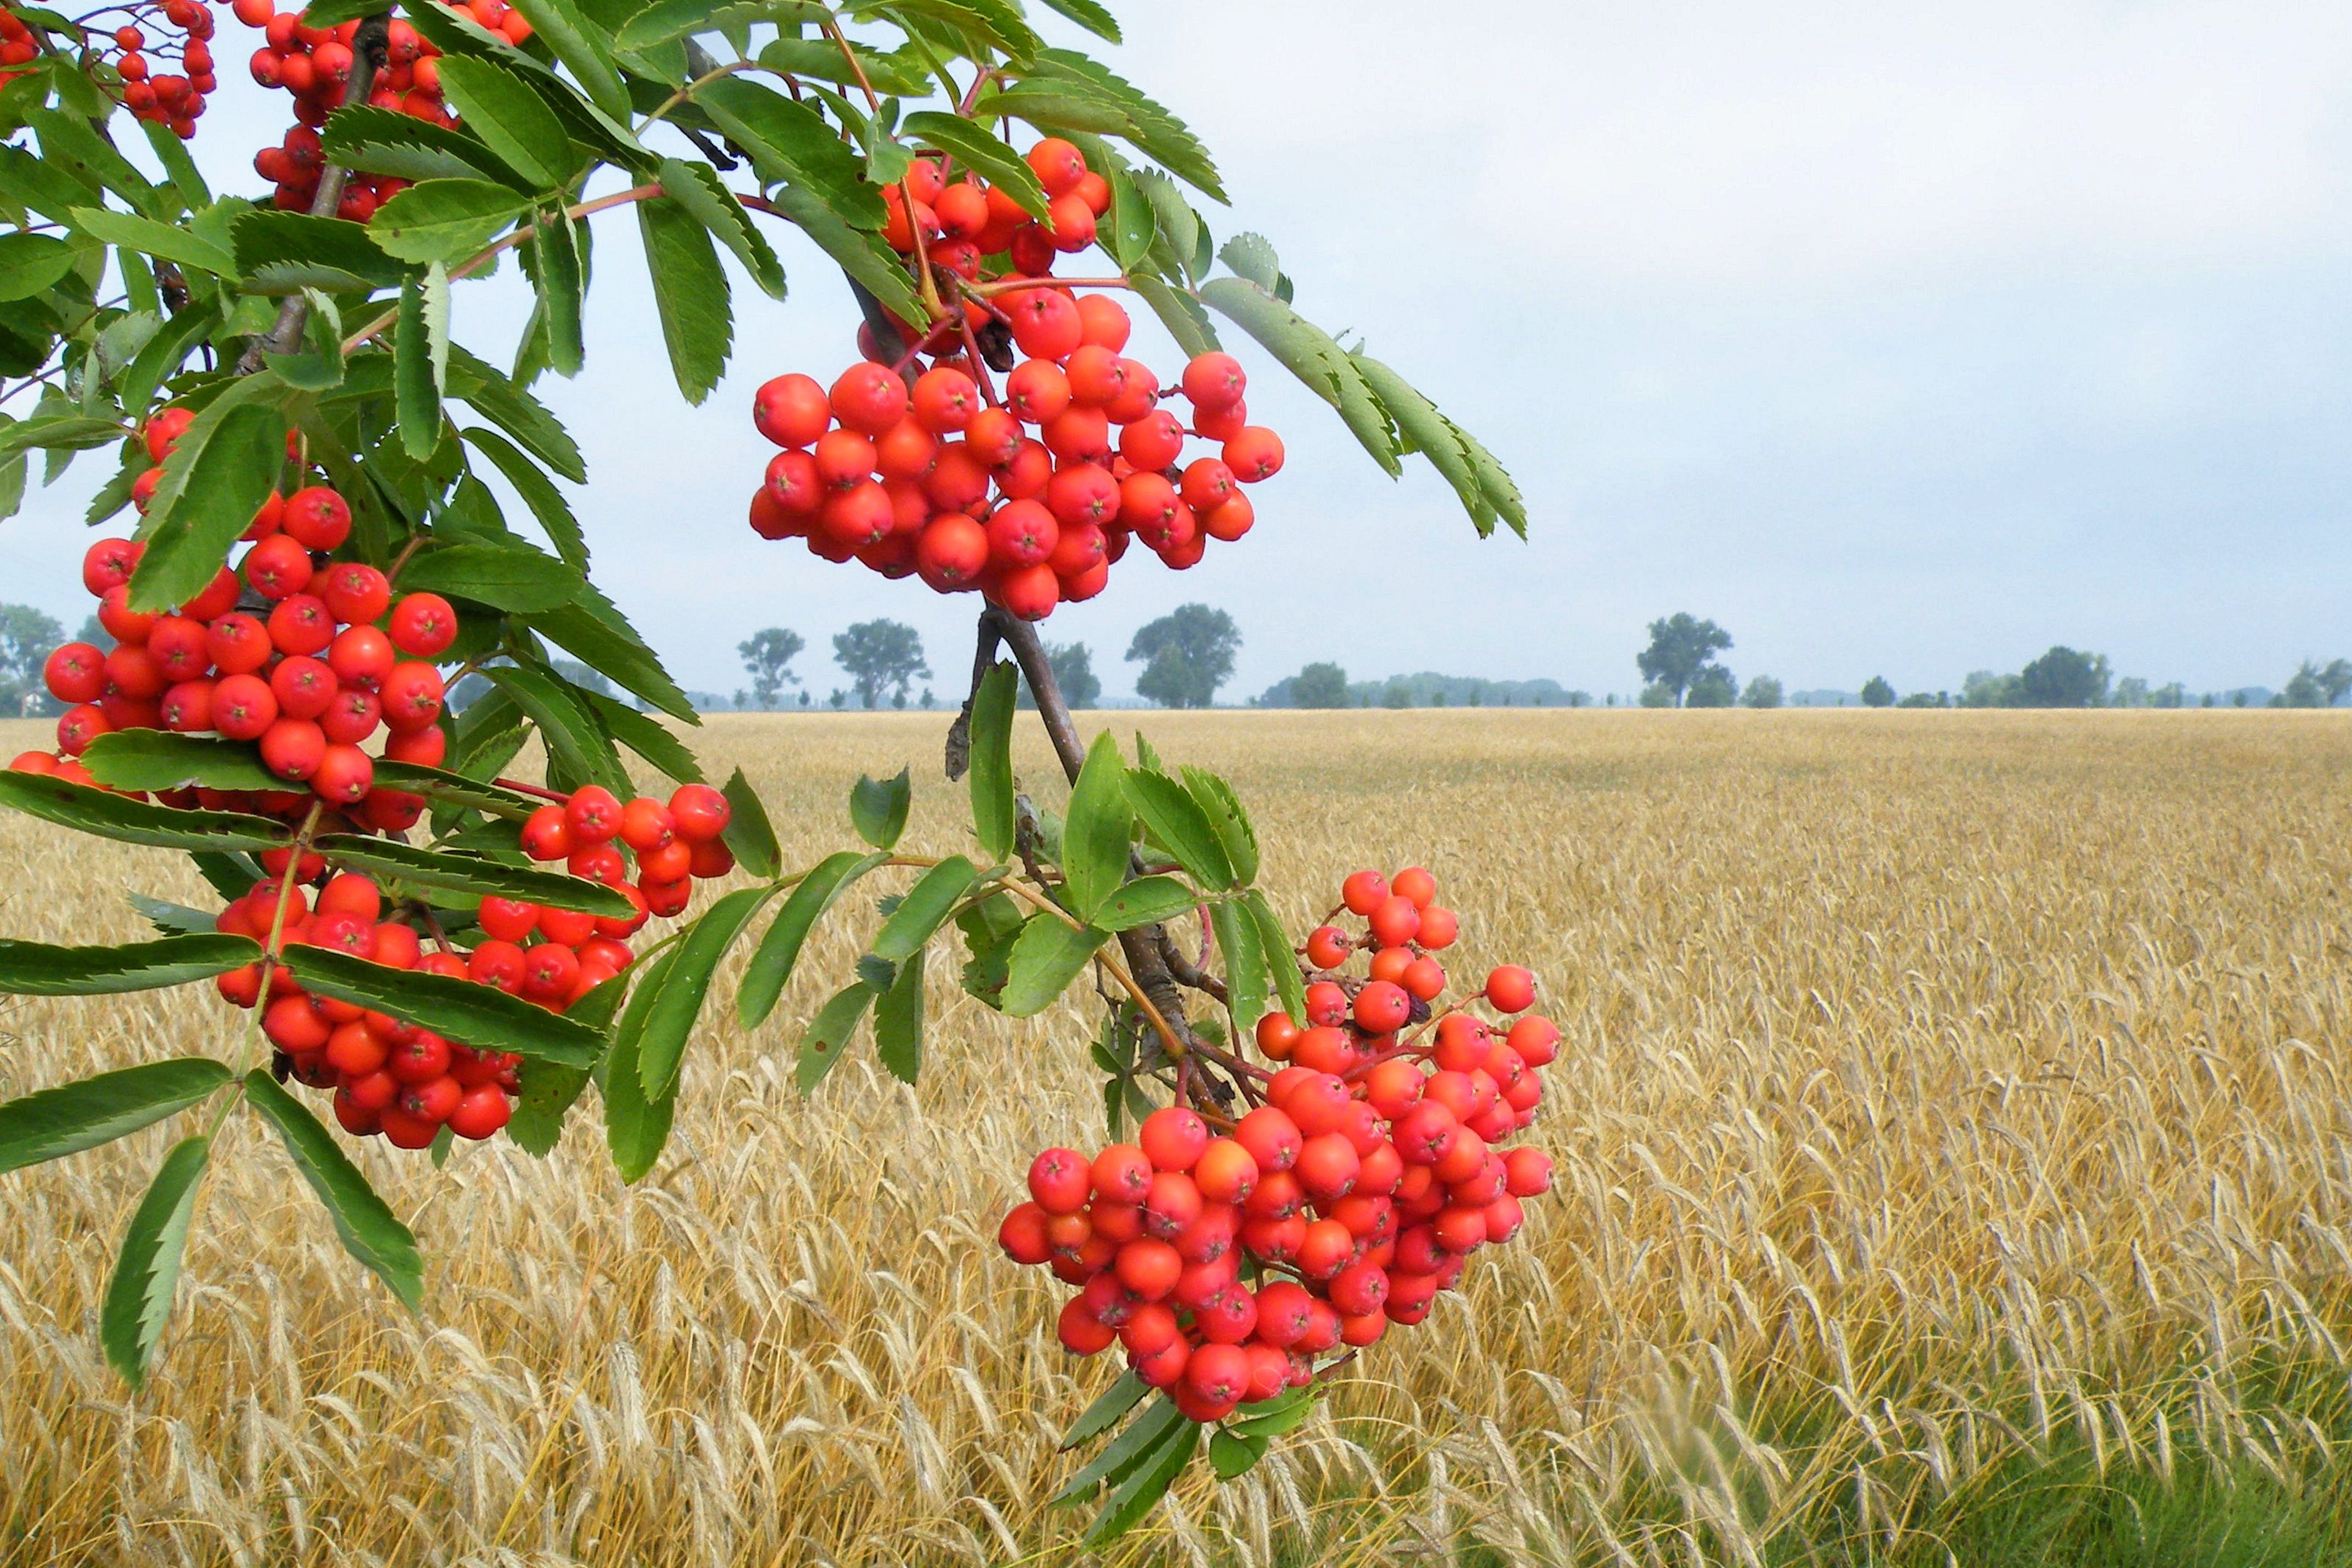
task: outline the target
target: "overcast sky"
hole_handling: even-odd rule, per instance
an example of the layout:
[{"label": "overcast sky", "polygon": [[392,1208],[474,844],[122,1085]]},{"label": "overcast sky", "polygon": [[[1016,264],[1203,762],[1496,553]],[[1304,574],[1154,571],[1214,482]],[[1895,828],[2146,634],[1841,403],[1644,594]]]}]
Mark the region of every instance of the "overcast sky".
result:
[{"label": "overcast sky", "polygon": [[[1193,598],[1229,609],[1245,638],[1230,700],[1326,658],[1361,679],[1423,668],[1630,692],[1644,622],[1677,609],[1714,617],[1734,634],[1733,670],[1850,689],[1879,672],[1903,689],[1956,688],[1970,668],[2012,669],[2055,641],[2107,653],[2118,672],[2204,688],[2282,683],[2299,658],[2351,654],[2352,330],[2352,13],[2340,6],[2126,4],[1943,6],[1487,4],[1464,26],[1396,0],[1166,0],[1118,6],[1129,36],[1111,62],[1187,119],[1219,159],[1234,207],[1207,212],[1217,237],[1251,227],[1275,241],[1308,318],[1367,342],[1500,455],[1527,492],[1533,539],[1477,541],[1444,485],[1417,459],[1391,484],[1325,409],[1247,346],[1253,416],[1285,435],[1288,467],[1256,491],[1257,529],[1183,574],[1134,552],[1099,599],[1056,614],[1047,636],[1089,643],[1111,692],[1130,689],[1126,643],[1140,622]],[[797,668],[820,698],[839,681],[828,639],[850,621],[887,615],[919,626],[944,697],[967,668],[971,604],[756,539],[741,519],[768,453],[746,416],[751,389],[788,368],[831,378],[855,353],[847,291],[811,248],[781,236],[793,297],[781,307],[740,286],[733,373],[700,410],[687,408],[668,379],[627,213],[601,217],[586,373],[539,388],[588,449],[593,485],[577,498],[604,581],[689,686],[729,692],[743,683],[733,644],[763,625],[793,626],[811,643]],[[80,511],[101,458],[0,524],[0,593],[79,623]],[[245,85],[240,67],[199,142],[213,169],[284,123],[285,100]],[[457,336],[504,357],[519,315],[511,278],[458,290]],[[1177,356],[1144,333],[1167,378]]]}]

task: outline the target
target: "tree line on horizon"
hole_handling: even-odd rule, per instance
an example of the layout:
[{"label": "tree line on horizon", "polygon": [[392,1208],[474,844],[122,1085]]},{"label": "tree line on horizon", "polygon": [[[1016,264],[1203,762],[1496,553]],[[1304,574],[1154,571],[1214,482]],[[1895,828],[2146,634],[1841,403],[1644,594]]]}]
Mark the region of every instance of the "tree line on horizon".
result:
[{"label": "tree line on horizon", "polygon": [[[2352,694],[2352,659],[2303,660],[2279,692],[2255,687],[2191,695],[2179,680],[2158,687],[2139,677],[2115,678],[2106,657],[2058,645],[2014,672],[1970,671],[1958,691],[1898,693],[1883,676],[1872,675],[1853,699],[1870,708],[2038,708],[2333,707]],[[1256,709],[1588,707],[1593,697],[1547,679],[1515,681],[1422,672],[1355,681],[1339,662],[1317,660],[1247,700]],[[1648,623],[1649,642],[1634,657],[1643,682],[1634,702],[1647,708],[1778,708],[1790,700],[1780,680],[1766,674],[1741,682],[1717,657],[1734,647],[1732,636],[1714,621],[1680,612]],[[1164,709],[1205,709],[1230,679],[1244,638],[1229,613],[1192,602],[1150,622],[1135,632],[1124,658],[1143,667],[1135,682],[1139,696]],[[936,694],[915,684],[932,677],[919,631],[904,623],[879,618],[856,624],[831,638],[835,663],[848,679],[822,700],[828,709],[934,708]],[[44,691],[42,668],[49,654],[68,640],[60,623],[34,606],[0,603],[0,716],[55,713],[59,708]],[[755,632],[736,648],[750,682],[731,695],[692,692],[698,708],[761,710],[820,706],[792,666],[808,646],[798,631],[772,626]],[[1084,642],[1045,645],[1064,694],[1073,708],[1096,708],[1104,690],[1091,648]],[[92,616],[75,637],[104,647],[110,641]],[[461,708],[467,693],[462,684],[451,704]]]}]

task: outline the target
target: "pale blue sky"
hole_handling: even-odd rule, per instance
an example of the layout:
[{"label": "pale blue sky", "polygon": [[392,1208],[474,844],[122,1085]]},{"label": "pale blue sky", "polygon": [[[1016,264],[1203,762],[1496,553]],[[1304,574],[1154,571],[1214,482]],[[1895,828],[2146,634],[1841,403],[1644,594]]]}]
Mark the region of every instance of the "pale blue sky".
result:
[{"label": "pale blue sky", "polygon": [[[1132,554],[1100,599],[1056,614],[1047,636],[1088,641],[1113,692],[1133,674],[1118,658],[1136,625],[1189,598],[1229,608],[1246,637],[1233,698],[1322,658],[1362,678],[1423,668],[1630,691],[1643,622],[1678,608],[1717,618],[1737,637],[1731,668],[1803,687],[1955,688],[1971,668],[2013,668],[2055,640],[2107,652],[2118,670],[2202,689],[2282,681],[2300,657],[2351,654],[2352,529],[2352,16],[2338,7],[2135,4],[1948,7],[1516,3],[1478,7],[1475,29],[1393,0],[1123,5],[1129,40],[1112,63],[1188,118],[1222,163],[1235,205],[1209,221],[1272,237],[1312,320],[1366,339],[1510,464],[1528,494],[1535,540],[1479,542],[1425,467],[1388,482],[1323,408],[1249,349],[1254,415],[1283,430],[1289,466],[1257,492],[1258,528],[1185,574]],[[626,214],[602,218],[586,374],[541,388],[588,447],[593,485],[578,499],[604,580],[691,687],[733,690],[736,640],[774,623],[810,639],[798,668],[821,697],[834,683],[829,636],[877,614],[919,625],[945,695],[967,666],[971,605],[755,539],[740,518],[768,451],[745,415],[751,388],[785,368],[831,376],[853,354],[847,292],[810,247],[785,242],[789,305],[739,289],[735,372],[701,410],[687,409],[667,379]],[[0,594],[80,619],[72,572],[91,463],[0,528]],[[284,100],[235,82],[205,128],[212,166],[282,122]],[[459,290],[457,332],[502,356],[516,320],[509,280]]]}]

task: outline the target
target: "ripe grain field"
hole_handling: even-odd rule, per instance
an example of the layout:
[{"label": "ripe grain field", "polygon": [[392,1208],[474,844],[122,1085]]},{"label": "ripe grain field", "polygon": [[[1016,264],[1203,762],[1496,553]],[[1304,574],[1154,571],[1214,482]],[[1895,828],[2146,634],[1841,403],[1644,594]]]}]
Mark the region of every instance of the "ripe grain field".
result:
[{"label": "ripe grain field", "polygon": [[[2333,714],[1485,712],[1135,715],[1164,754],[1226,771],[1255,812],[1277,904],[1303,933],[1318,897],[1354,865],[1430,864],[1464,921],[1463,963],[1529,963],[1566,1037],[1535,1138],[1561,1165],[1520,1241],[1478,1254],[1461,1294],[1362,1358],[1314,1422],[1239,1484],[1194,1479],[1102,1561],[1114,1563],[2343,1563],[2351,1560],[2352,1137],[2344,889],[2352,878],[2352,726]],[[1038,1508],[1064,1472],[1054,1436],[1113,1369],[1069,1361],[1052,1342],[1058,1287],[1001,1258],[992,1237],[1034,1147],[1101,1136],[1076,1015],[1014,1024],[982,1010],[939,975],[921,1087],[902,1089],[855,1055],[810,1101],[790,1089],[790,1035],[705,1019],[669,1152],[638,1188],[621,1186],[590,1123],[543,1163],[500,1142],[431,1166],[371,1143],[361,1158],[426,1247],[426,1313],[413,1321],[346,1257],[278,1148],[236,1118],[202,1201],[178,1317],[147,1394],[132,1401],[100,1359],[93,1323],[113,1244],[173,1128],[0,1182],[0,1552],[9,1563],[980,1563],[1071,1562],[1087,1515]],[[850,778],[913,762],[919,788],[908,847],[944,851],[961,815],[937,771],[944,716],[718,718],[697,742],[716,773],[741,762],[768,798],[791,861],[839,846]],[[89,1004],[19,1001],[0,1011],[0,1074],[9,1095],[156,1054],[230,1050],[243,1017],[198,989]],[[126,889],[202,901],[173,856],[89,843],[0,816],[5,934],[97,942],[138,935]],[[854,961],[866,923],[835,917],[803,963],[780,1017],[802,1018]],[[1024,721],[1024,780],[1050,778],[1042,736]]]}]

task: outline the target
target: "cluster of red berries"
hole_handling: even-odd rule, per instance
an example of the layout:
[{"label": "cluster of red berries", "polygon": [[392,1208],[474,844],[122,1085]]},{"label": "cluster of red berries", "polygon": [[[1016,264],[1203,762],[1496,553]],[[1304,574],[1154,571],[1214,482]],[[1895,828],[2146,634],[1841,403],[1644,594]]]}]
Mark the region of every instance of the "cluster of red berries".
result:
[{"label": "cluster of red berries", "polygon": [[[1559,1031],[1542,1016],[1521,1016],[1505,1031],[1455,1008],[1432,1018],[1430,1000],[1406,981],[1337,973],[1350,953],[1365,950],[1428,981],[1426,948],[1451,943],[1454,921],[1433,901],[1434,880],[1415,868],[1390,881],[1370,871],[1348,878],[1342,903],[1370,928],[1355,939],[1327,924],[1310,942],[1310,963],[1325,972],[1309,989],[1307,1027],[1277,1012],[1257,1026],[1259,1047],[1278,1063],[1261,1103],[1219,1137],[1194,1110],[1169,1106],[1144,1119],[1136,1144],[1113,1144],[1090,1160],[1066,1148],[1043,1152],[1029,1171],[1030,1199],[1006,1216],[999,1241],[1015,1262],[1045,1265],[1081,1291],[1064,1306],[1057,1331],[1066,1349],[1087,1355],[1120,1344],[1131,1367],[1194,1420],[1208,1423],[1316,1377],[1320,1355],[1423,1321],[1478,1246],[1509,1240],[1523,1222],[1521,1200],[1549,1190],[1552,1162],[1538,1149],[1496,1147],[1529,1121],[1541,1096],[1538,1069],[1555,1058]],[[1502,1014],[1525,1014],[1534,1002],[1534,977],[1522,967],[1496,968],[1480,994]]]},{"label": "cluster of red berries", "polygon": [[40,42],[29,24],[12,11],[0,8],[0,87],[27,73],[25,69],[37,58],[41,51]]},{"label": "cluster of red berries", "polygon": [[[349,507],[333,489],[313,485],[268,500],[244,537],[252,542],[236,566],[224,565],[203,593],[165,616],[132,609],[127,585],[144,551],[135,540],[101,539],[84,554],[83,583],[100,601],[98,617],[115,647],[70,642],[51,653],[43,670],[47,690],[68,708],[57,727],[61,756],[79,757],[95,736],[120,730],[161,729],[256,742],[269,772],[336,806],[359,807],[372,826],[401,829],[416,819],[416,797],[373,788],[374,763],[361,745],[385,729],[384,757],[435,767],[446,753],[443,678],[431,661],[455,640],[457,616],[446,599],[425,592],[395,596],[387,574],[368,563],[329,559],[352,529]],[[165,409],[148,421],[143,438],[159,463],[188,424],[185,409]]]},{"label": "cluster of red berries", "polygon": [[[1008,612],[1032,621],[1099,593],[1133,539],[1177,570],[1198,563],[1210,540],[1236,541],[1253,526],[1255,510],[1241,488],[1279,471],[1285,448],[1274,431],[1247,424],[1243,367],[1222,352],[1194,357],[1179,380],[1192,414],[1189,426],[1165,407],[1158,374],[1123,352],[1131,331],[1128,312],[1106,295],[1079,295],[1043,276],[1057,248],[1084,248],[1108,189],[1069,142],[1047,137],[1027,153],[1058,215],[1049,228],[971,179],[946,182],[939,163],[919,159],[891,199],[908,247],[919,230],[942,237],[934,260],[971,279],[1001,251],[1013,275],[1039,278],[1037,285],[964,297],[933,330],[885,349],[860,329],[866,359],[825,387],[806,374],[783,374],[761,385],[754,399],[754,426],[780,447],[750,506],[751,526],[764,538],[804,537],[812,552],[836,563],[855,559],[891,578],[914,574],[942,594],[976,589]],[[972,353],[982,331],[1002,329],[1025,357],[1006,375],[1001,397]],[[1219,453],[1184,459],[1188,437],[1221,443]]]},{"label": "cluster of red berries", "polygon": [[[323,857],[307,853],[289,888],[283,880],[293,850],[270,851],[262,861],[269,876],[217,917],[216,929],[266,942],[278,925],[281,947],[307,945],[339,951],[375,963],[488,984],[557,1013],[565,1010],[635,961],[628,941],[652,916],[682,913],[686,901],[667,897],[667,882],[650,880],[676,861],[688,866],[676,879],[723,874],[733,863],[719,839],[731,814],[724,795],[703,784],[687,784],[667,802],[643,796],[623,804],[607,790],[591,785],[544,809],[580,844],[572,868],[624,891],[636,909],[626,918],[605,917],[494,896],[484,900],[477,915],[481,937],[469,952],[425,952],[417,931],[404,921],[385,919],[382,892],[371,879],[357,873],[331,874]],[[338,1122],[354,1136],[382,1135],[403,1149],[430,1145],[442,1125],[466,1139],[487,1139],[509,1121],[519,1058],[448,1040],[430,1030],[348,1003],[306,994],[284,965],[270,968],[262,1030],[283,1057],[286,1074],[310,1087],[331,1089]],[[220,976],[222,996],[245,1008],[263,1004],[263,969],[257,963]],[[634,848],[643,880],[631,886],[615,837]],[[642,889],[664,889],[658,905]]]},{"label": "cluster of red berries", "polygon": [[[734,868],[733,855],[722,838],[732,811],[724,795],[706,784],[680,785],[667,804],[646,795],[623,802],[601,785],[582,786],[562,803],[541,805],[522,826],[521,847],[527,856],[542,862],[562,860],[571,875],[609,885],[654,915],[667,919],[682,912],[689,902],[691,879],[722,877]],[[635,882],[630,881],[630,858],[635,862]]]},{"label": "cluster of red berries", "polygon": [[[211,11],[202,0],[165,0],[160,5],[140,4],[110,8],[125,19],[109,31],[94,26],[100,13],[79,18],[89,57],[110,60],[120,79],[120,100],[136,119],[166,126],[184,140],[192,138],[208,99],[218,89],[210,44],[215,29]],[[0,64],[20,64],[33,58],[34,47],[21,18],[0,12]],[[175,52],[181,71],[155,73]]]},{"label": "cluster of red berries", "polygon": [[[324,159],[317,131],[346,99],[361,22],[352,19],[328,28],[305,25],[300,8],[278,12],[270,0],[232,0],[237,19],[264,32],[265,43],[251,58],[253,79],[265,88],[282,88],[294,97],[297,121],[278,146],[263,148],[253,160],[256,172],[277,186],[273,202],[280,209],[308,212],[314,201]],[[442,100],[437,50],[408,22],[395,17],[387,26],[383,66],[371,82],[367,103],[446,127],[457,122]],[[336,216],[362,223],[410,182],[396,177],[352,171],[347,176]],[[530,25],[502,0],[473,0],[450,6],[518,45],[531,36]]]}]

